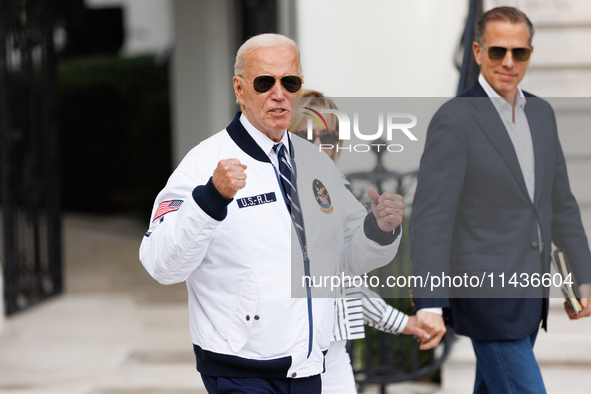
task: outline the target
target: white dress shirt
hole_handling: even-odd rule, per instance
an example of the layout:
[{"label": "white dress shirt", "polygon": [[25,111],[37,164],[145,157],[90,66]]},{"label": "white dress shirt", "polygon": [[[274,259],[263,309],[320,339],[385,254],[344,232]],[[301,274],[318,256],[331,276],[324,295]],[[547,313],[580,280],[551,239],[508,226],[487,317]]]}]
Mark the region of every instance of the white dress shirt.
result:
[{"label": "white dress shirt", "polygon": [[523,175],[530,199],[534,201],[535,181],[535,159],[532,139],[528,121],[525,112],[526,99],[519,87],[514,107],[497,93],[480,74],[478,80],[484,90],[491,100],[506,128],[508,134],[513,144]]},{"label": "white dress shirt", "polygon": [[[532,139],[528,121],[524,109],[526,101],[522,91],[519,87],[515,103],[514,114],[512,107],[504,98],[500,97],[488,83],[480,73],[478,80],[487,94],[491,99],[501,118],[511,139],[519,162],[530,199],[533,203],[535,188],[535,158]],[[543,250],[543,241],[539,224],[537,223],[539,251]]]},{"label": "white dress shirt", "polygon": [[[277,154],[273,148],[276,143],[272,140],[266,135],[257,129],[251,124],[243,113],[242,113],[239,119],[243,126],[249,134],[259,146],[268,156],[275,167],[275,168],[279,169],[278,160]],[[284,143],[286,150],[286,158],[289,164],[291,162],[291,157],[289,149],[289,144],[288,133],[286,129],[280,142]]]}]

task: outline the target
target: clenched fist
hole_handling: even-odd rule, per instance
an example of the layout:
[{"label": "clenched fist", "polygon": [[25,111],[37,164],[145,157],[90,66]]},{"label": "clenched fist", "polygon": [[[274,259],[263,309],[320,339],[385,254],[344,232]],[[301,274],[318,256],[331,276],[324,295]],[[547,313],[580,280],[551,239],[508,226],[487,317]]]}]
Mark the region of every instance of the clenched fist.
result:
[{"label": "clenched fist", "polygon": [[372,201],[372,210],[374,215],[381,230],[385,232],[391,232],[402,223],[405,205],[404,205],[402,196],[388,192],[379,195],[374,189],[368,189],[367,193]]},{"label": "clenched fist", "polygon": [[238,159],[226,159],[219,162],[217,167],[214,171],[212,181],[217,190],[227,199],[232,199],[240,189],[242,189],[246,184],[246,178],[247,176],[245,172],[247,166],[243,164],[242,165]]},{"label": "clenched fist", "polygon": [[413,315],[409,317],[407,324],[405,328],[401,334],[412,335],[418,340],[422,342],[431,339],[428,333],[418,326],[418,321],[417,317]]}]

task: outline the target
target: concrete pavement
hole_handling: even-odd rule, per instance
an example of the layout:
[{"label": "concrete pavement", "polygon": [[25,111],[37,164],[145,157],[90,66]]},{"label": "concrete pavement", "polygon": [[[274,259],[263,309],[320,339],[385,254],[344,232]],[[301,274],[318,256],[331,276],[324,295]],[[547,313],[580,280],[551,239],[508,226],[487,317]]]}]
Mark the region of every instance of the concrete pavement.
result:
[{"label": "concrete pavement", "polygon": [[196,371],[188,325],[187,296],[184,284],[165,286],[158,284],[145,272],[138,259],[138,247],[145,229],[141,224],[127,218],[67,215],[64,221],[65,291],[63,295],[7,318],[0,340],[0,394],[205,394],[200,377]]},{"label": "concrete pavement", "polygon": [[[206,394],[194,362],[188,324],[187,292],[184,284],[165,286],[158,284],[145,272],[138,259],[138,248],[145,229],[143,225],[131,219],[118,217],[101,217],[69,214],[64,218],[64,267],[65,289],[64,294],[6,319],[4,330],[0,336],[0,394]],[[550,393],[591,393],[587,377],[591,364],[591,319],[570,323],[560,308],[560,300],[555,300],[552,307],[549,333],[539,333],[536,351]],[[444,364],[444,393],[470,392],[474,374],[474,356],[469,342],[464,337],[456,345],[450,359]],[[393,394],[431,394],[440,390],[438,385],[408,382],[389,386],[387,392]],[[367,393],[379,393],[377,387],[368,387]]]},{"label": "concrete pavement", "polygon": [[[65,290],[63,294],[6,319],[4,330],[0,335],[0,394],[206,394],[195,365],[188,325],[187,292],[184,284],[168,286],[160,285],[146,273],[138,259],[138,248],[146,228],[142,223],[126,218],[67,214],[64,219],[64,270]],[[432,394],[440,388],[437,384],[407,382],[388,386],[388,394]],[[366,393],[379,393],[378,387],[367,387]]]}]

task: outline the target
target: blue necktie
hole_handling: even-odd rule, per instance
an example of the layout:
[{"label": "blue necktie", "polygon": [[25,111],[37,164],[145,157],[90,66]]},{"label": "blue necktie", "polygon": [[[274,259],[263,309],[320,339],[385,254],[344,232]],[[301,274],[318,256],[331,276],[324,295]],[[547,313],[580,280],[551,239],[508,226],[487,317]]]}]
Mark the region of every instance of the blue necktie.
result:
[{"label": "blue necktie", "polygon": [[273,146],[273,150],[277,153],[279,165],[281,183],[283,190],[284,196],[286,200],[287,206],[299,235],[300,239],[305,245],[305,234],[303,228],[303,220],[299,204],[299,199],[296,187],[296,178],[289,164],[286,154],[286,149],[284,143],[278,143]]},{"label": "blue necktie", "polygon": [[278,157],[279,166],[281,183],[283,191],[288,203],[288,207],[291,211],[292,180],[294,177],[288,162],[286,155],[286,149],[284,143],[275,144],[273,148],[276,153]]},{"label": "blue necktie", "polygon": [[[290,213],[303,254],[304,274],[307,277],[306,282],[309,322],[311,328],[313,325],[311,291],[311,283],[309,279],[311,275],[310,264],[310,260],[308,256],[306,234],[304,230],[303,217],[299,205],[299,198],[296,186],[296,175],[290,166],[286,156],[286,149],[283,143],[278,143],[272,147],[278,157],[281,183],[287,207]],[[308,349],[308,358],[312,350],[312,337],[313,339],[312,329],[310,328],[310,337]],[[295,171],[295,164],[292,160],[293,166]]]}]

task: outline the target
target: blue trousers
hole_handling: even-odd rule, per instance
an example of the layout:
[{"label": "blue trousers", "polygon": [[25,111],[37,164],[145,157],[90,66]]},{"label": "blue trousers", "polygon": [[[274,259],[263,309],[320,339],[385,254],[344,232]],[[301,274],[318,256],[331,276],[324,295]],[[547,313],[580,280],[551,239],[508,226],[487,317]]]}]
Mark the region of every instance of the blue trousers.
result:
[{"label": "blue trousers", "polygon": [[533,352],[533,348],[538,331],[537,328],[533,333],[522,339],[503,341],[483,341],[471,339],[477,360],[476,373],[474,389],[474,394],[524,394],[528,393],[537,394],[542,394],[546,392],[541,373]]},{"label": "blue trousers", "polygon": [[208,393],[213,394],[321,394],[321,380],[320,375],[304,378],[292,379],[288,378],[278,379],[250,378],[234,378],[212,377],[201,375]]}]

